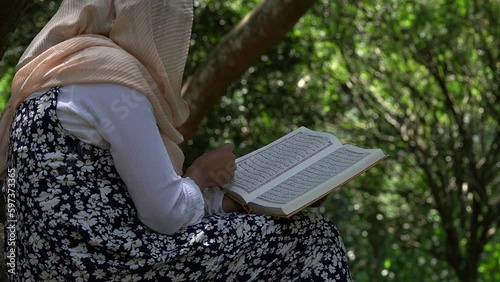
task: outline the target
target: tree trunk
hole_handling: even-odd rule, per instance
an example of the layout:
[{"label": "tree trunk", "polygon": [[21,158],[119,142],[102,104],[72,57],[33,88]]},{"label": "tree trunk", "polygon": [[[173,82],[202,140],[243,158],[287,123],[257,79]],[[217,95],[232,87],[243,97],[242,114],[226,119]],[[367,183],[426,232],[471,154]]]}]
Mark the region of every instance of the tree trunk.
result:
[{"label": "tree trunk", "polygon": [[2,0],[0,3],[0,59],[2,58],[8,44],[8,35],[13,31],[14,31],[19,21],[25,10],[33,1],[31,0]]},{"label": "tree trunk", "polygon": [[179,129],[185,139],[185,143],[192,137],[202,120],[209,111],[220,99],[225,93],[227,87],[237,79],[254,63],[274,45],[281,40],[315,1],[311,0],[265,0],[250,13],[230,32],[220,42],[212,51],[205,63],[196,69],[191,79],[185,83],[182,91],[183,97],[189,105],[190,111],[190,117]]}]

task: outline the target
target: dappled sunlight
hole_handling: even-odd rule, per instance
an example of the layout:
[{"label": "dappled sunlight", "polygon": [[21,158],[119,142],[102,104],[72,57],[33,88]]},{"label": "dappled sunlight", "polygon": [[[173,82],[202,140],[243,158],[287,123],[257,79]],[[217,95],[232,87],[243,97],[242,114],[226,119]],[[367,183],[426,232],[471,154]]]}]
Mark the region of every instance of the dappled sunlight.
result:
[{"label": "dappled sunlight", "polygon": [[[280,41],[263,55],[227,88],[226,93],[208,113],[185,150],[187,166],[200,154],[225,142],[235,143],[235,153],[240,156],[254,150],[303,125],[312,129],[332,132],[344,142],[366,147],[378,147],[390,155],[389,159],[328,198],[322,207],[313,209],[332,218],[339,228],[346,246],[354,281],[500,281],[500,238],[499,229],[500,180],[499,87],[500,5],[497,1],[475,2],[461,1],[342,1],[319,0]],[[224,36],[231,32],[237,33],[247,22],[251,12],[261,1],[235,1],[195,0],[195,18],[184,82],[192,81],[196,68],[211,58],[211,52]],[[59,1],[43,1],[37,0],[19,23],[17,31],[9,36],[9,47],[0,64],[0,112],[6,104],[16,63],[26,46],[57,8]],[[221,79],[230,74],[225,70],[217,70]]]}]

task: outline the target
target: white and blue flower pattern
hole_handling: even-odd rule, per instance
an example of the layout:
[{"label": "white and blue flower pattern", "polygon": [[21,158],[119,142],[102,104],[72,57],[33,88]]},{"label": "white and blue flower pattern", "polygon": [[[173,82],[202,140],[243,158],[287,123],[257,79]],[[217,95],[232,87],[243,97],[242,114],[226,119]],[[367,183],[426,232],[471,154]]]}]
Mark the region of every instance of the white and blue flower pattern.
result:
[{"label": "white and blue flower pattern", "polygon": [[114,165],[109,151],[85,143],[65,131],[57,119],[56,109],[59,87],[54,87],[40,97],[23,102],[16,113],[11,128],[11,137],[9,145],[8,167],[16,170],[17,240],[16,274],[8,277],[10,281],[351,281],[344,247],[335,225],[328,219],[314,213],[304,212],[287,219],[268,216],[232,213],[207,216],[199,224],[183,228],[173,235],[159,234],[147,228],[139,220],[131,198]]}]

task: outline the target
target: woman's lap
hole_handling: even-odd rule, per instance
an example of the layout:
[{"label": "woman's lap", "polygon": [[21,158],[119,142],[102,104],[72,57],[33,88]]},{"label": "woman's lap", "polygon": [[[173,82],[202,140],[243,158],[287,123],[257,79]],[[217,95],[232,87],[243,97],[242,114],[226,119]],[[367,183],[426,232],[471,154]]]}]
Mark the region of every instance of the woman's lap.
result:
[{"label": "woman's lap", "polygon": [[263,215],[249,215],[232,213],[207,217],[200,224],[186,228],[178,233],[175,245],[181,247],[174,252],[173,264],[178,263],[183,266],[181,272],[171,271],[171,264],[165,267],[170,271],[164,271],[168,277],[172,273],[171,279],[183,277],[196,281],[205,279],[217,281],[222,278],[237,281],[292,281],[301,278],[307,281],[322,281],[335,278],[339,281],[348,280],[349,274],[344,247],[336,227],[332,221],[318,214],[307,212],[303,212],[289,219],[272,217]]}]

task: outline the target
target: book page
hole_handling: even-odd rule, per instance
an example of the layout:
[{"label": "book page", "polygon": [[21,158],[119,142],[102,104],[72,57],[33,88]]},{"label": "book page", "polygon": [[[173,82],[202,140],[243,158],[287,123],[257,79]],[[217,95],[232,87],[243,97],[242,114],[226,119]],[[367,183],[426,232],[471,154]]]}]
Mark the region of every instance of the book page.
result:
[{"label": "book page", "polygon": [[325,150],[334,147],[338,147],[342,144],[332,135],[312,131],[303,127],[295,131],[256,151],[242,157],[237,160],[237,168],[232,184],[227,188],[244,196],[258,190],[267,184],[275,180],[289,171],[303,164],[312,158],[320,154],[324,154]]},{"label": "book page", "polygon": [[349,149],[348,147],[342,147],[327,155],[310,166],[291,177],[258,197],[256,203],[261,201],[272,204],[282,205],[292,201],[318,186],[326,182],[340,173],[354,165],[370,154],[370,152],[366,151],[357,152]]}]

